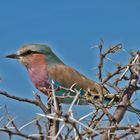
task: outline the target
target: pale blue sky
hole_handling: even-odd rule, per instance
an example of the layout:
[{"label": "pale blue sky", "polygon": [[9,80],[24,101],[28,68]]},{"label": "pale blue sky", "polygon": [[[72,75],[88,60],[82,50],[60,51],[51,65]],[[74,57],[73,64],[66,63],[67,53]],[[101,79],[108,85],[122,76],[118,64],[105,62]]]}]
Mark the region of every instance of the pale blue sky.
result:
[{"label": "pale blue sky", "polygon": [[[122,43],[126,50],[134,49],[138,51],[140,44],[140,1],[138,0],[95,0],[35,0],[26,0],[22,1],[16,0],[0,0],[0,70],[0,76],[3,80],[0,83],[0,89],[8,91],[12,94],[28,98],[32,98],[32,90],[36,91],[29,78],[27,72],[23,67],[23,66],[16,62],[3,57],[6,55],[17,50],[21,45],[28,43],[44,43],[49,44],[53,49],[61,58],[65,63],[77,69],[87,76],[94,80],[95,76],[95,71],[90,70],[94,67],[98,60],[94,49],[91,49],[91,45],[92,46],[99,43],[101,39],[103,39],[106,47],[111,44]],[[7,98],[0,97],[0,104],[7,104],[10,111],[17,117],[24,117],[22,112],[29,111],[33,113],[32,117],[37,111],[35,108],[27,108],[27,106],[23,104],[20,105],[15,102],[5,99]],[[125,63],[127,60],[128,55],[122,54],[117,58]]]}]

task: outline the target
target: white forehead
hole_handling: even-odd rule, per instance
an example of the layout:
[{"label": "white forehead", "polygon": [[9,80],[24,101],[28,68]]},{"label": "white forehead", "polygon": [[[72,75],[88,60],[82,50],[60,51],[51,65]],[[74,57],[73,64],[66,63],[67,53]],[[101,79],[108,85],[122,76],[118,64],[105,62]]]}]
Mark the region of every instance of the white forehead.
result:
[{"label": "white forehead", "polygon": [[17,54],[19,55],[27,51],[28,49],[29,51],[29,48],[25,48],[25,46],[23,49],[23,47],[19,49],[18,48]]}]

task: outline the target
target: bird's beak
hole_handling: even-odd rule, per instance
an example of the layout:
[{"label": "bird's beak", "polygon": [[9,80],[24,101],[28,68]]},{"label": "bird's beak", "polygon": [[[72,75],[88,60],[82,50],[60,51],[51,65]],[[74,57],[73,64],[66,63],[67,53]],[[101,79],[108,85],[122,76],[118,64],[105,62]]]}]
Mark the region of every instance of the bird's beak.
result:
[{"label": "bird's beak", "polygon": [[20,55],[16,54],[11,54],[6,56],[7,58],[18,59],[20,58]]}]

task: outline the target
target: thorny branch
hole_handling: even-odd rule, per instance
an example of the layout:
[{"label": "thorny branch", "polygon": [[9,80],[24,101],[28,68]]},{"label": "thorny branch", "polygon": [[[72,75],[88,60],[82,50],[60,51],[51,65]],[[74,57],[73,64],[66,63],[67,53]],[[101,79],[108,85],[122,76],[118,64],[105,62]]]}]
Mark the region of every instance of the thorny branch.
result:
[{"label": "thorny branch", "polygon": [[11,99],[17,100],[18,101],[27,103],[35,105],[41,108],[42,110],[45,114],[48,113],[48,109],[47,108],[43,103],[41,100],[39,95],[35,94],[34,93],[35,100],[27,99],[28,98],[23,98],[9,94],[8,93],[4,91],[0,91],[0,95],[2,95]]},{"label": "thorny branch", "polygon": [[[127,109],[128,105],[130,105],[130,100],[134,92],[138,90],[137,83],[139,79],[139,74],[140,74],[139,72],[136,76],[135,70],[137,71],[133,65],[131,66],[127,65],[126,69],[130,69],[130,78],[128,86],[124,88],[124,90],[120,93],[121,97],[121,99],[113,115],[115,120],[115,123],[120,123],[120,122],[124,116]],[[136,54],[133,61],[129,63],[131,64],[135,64],[136,60],[138,64],[135,65],[139,65],[139,61],[140,57],[139,54]],[[108,78],[102,83],[105,83],[112,77],[117,74],[119,74],[119,73],[122,68],[122,67],[117,70],[117,71],[113,73],[113,75],[108,76]],[[106,131],[101,137],[101,140],[106,140],[110,138],[112,138],[110,137],[112,136],[108,137],[108,132],[110,131]],[[117,83],[122,79],[125,74],[124,72],[123,75],[119,80],[117,78]],[[114,122],[110,121],[109,122],[109,126],[114,125]],[[113,133],[115,132],[114,130]],[[124,71],[126,72],[128,71]]]}]

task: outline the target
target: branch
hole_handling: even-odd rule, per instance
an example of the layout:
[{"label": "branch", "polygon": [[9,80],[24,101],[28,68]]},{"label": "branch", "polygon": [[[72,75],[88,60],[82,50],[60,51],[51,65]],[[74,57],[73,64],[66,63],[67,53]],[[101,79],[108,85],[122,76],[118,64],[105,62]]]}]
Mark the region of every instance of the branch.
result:
[{"label": "branch", "polygon": [[[131,65],[131,72],[129,84],[124,90],[121,94],[122,95],[122,99],[116,109],[113,116],[114,116],[114,118],[117,124],[118,123],[123,119],[121,118],[123,118],[128,106],[130,102],[130,100],[133,94],[137,89],[138,91],[137,82],[139,77],[136,74],[133,69]],[[108,140],[108,131],[104,131],[106,132],[101,136],[101,140]],[[110,126],[114,123],[110,121],[109,123],[109,127]],[[131,64],[133,64],[134,60],[132,63],[131,61]],[[136,60],[134,58],[135,62]]]},{"label": "branch", "polygon": [[12,99],[15,100],[22,102],[23,102],[35,105],[41,108],[44,113],[47,114],[48,113],[48,109],[43,103],[41,100],[39,95],[35,94],[34,93],[35,99],[35,100],[28,99],[26,98],[22,98],[17,96],[11,95],[4,91],[0,91],[0,95],[3,95],[4,96]]},{"label": "branch", "polygon": [[30,136],[25,134],[18,131],[14,131],[10,130],[9,129],[5,127],[6,128],[0,128],[0,131],[4,132],[8,134],[10,135],[8,136],[17,135],[15,136],[20,136],[24,138],[34,140],[38,140],[38,138],[36,137]]},{"label": "branch", "polygon": [[38,129],[40,137],[38,140],[44,140],[43,132],[42,127],[39,122],[40,121],[36,120],[36,125]]},{"label": "branch", "polygon": [[0,95],[2,95],[9,98],[19,101],[28,103],[36,105],[38,105],[38,102],[34,100],[26,99],[28,98],[23,98],[12,95],[11,95],[4,91],[0,91]]}]

